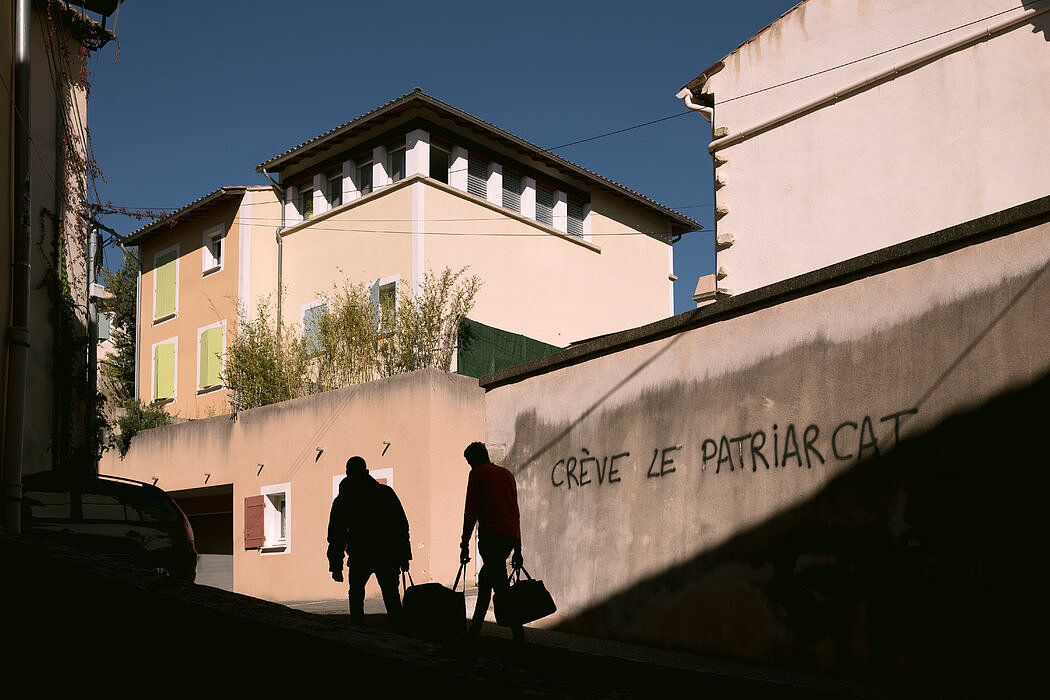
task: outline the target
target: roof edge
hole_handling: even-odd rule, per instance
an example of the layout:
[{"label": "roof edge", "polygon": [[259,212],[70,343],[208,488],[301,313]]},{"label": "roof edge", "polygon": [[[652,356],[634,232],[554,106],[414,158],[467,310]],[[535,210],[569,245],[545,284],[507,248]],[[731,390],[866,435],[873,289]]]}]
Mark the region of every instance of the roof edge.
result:
[{"label": "roof edge", "polygon": [[1050,195],[1040,198],[816,270],[645,325],[585,341],[557,353],[479,378],[479,384],[487,391],[633,347],[642,345],[725,320],[749,314],[790,300],[807,296],[870,276],[907,266],[943,254],[1016,232],[1025,227],[1050,222]]},{"label": "roof edge", "polygon": [[143,226],[129,234],[123,242],[128,245],[137,245],[164,226],[173,227],[183,218],[204,206],[224,198],[231,197],[250,191],[269,190],[271,186],[261,185],[241,185],[239,186],[222,186],[175,210],[163,217]]}]

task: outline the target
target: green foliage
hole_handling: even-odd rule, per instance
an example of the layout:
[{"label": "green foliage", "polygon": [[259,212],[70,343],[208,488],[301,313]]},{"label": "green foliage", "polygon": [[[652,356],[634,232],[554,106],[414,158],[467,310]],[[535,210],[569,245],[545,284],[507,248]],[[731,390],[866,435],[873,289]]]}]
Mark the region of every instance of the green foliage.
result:
[{"label": "green foliage", "polygon": [[174,420],[163,408],[161,403],[145,404],[137,398],[133,398],[124,401],[125,414],[116,420],[120,432],[114,437],[114,442],[122,459],[126,455],[132,440],[139,431],[171,424]]},{"label": "green foliage", "polygon": [[140,263],[132,256],[125,252],[122,267],[115,272],[104,268],[100,271],[103,283],[112,296],[104,300],[101,305],[102,309],[112,315],[111,328],[111,341],[115,351],[101,362],[101,372],[115,391],[114,401],[123,402],[134,397],[135,386],[136,338],[136,290]]},{"label": "green foliage", "polygon": [[223,381],[230,390],[230,403],[235,410],[242,410],[299,397],[310,393],[306,379],[309,360],[306,343],[290,328],[281,323],[280,329],[272,315],[270,301],[266,299],[258,304],[256,317],[252,319],[243,316],[239,319],[236,336],[228,346]]},{"label": "green foliage", "polygon": [[449,371],[455,353],[459,323],[471,309],[482,282],[475,276],[465,277],[466,267],[456,271],[446,269],[438,275],[429,272],[425,275],[422,293],[417,297],[403,289],[396,304],[392,298],[376,299],[364,285],[347,282],[335,287],[313,317],[304,336],[294,327],[276,325],[268,301],[260,304],[255,319],[239,318],[237,335],[227,348],[224,382],[229,389],[233,410],[241,410],[424,368],[436,368]]}]

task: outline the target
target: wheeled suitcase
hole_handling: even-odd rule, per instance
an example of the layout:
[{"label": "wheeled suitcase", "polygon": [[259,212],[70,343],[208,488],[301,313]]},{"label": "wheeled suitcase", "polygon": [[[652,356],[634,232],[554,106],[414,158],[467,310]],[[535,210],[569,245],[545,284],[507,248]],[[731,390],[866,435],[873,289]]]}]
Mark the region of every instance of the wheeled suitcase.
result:
[{"label": "wheeled suitcase", "polygon": [[[403,609],[406,622],[410,628],[416,631],[433,634],[454,634],[464,632],[466,624],[465,595],[465,572],[466,564],[462,564],[457,574],[456,581],[451,589],[436,582],[415,585],[409,573],[403,597]],[[457,591],[461,576],[464,580],[464,591]],[[401,579],[404,585],[404,573]]]}]

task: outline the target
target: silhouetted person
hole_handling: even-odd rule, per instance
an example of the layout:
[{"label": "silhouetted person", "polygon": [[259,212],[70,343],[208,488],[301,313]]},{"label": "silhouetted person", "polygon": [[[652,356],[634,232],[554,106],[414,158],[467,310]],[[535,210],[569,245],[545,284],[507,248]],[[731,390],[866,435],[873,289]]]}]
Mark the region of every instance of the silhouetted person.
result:
[{"label": "silhouetted person", "polygon": [[[502,595],[509,587],[506,566],[507,558],[513,553],[512,564],[516,570],[523,565],[520,529],[520,520],[514,476],[509,470],[491,463],[486,446],[479,442],[473,442],[465,449],[464,456],[471,468],[466,493],[461,549],[461,563],[469,562],[469,541],[476,522],[478,529],[478,548],[483,565],[479,573],[478,598],[468,634],[468,638],[476,638],[480,633],[493,591],[495,591],[497,608]],[[523,625],[511,626],[513,640],[519,642],[524,640]]]},{"label": "silhouetted person", "polygon": [[376,481],[368,472],[365,460],[357,455],[347,461],[345,478],[339,484],[339,494],[333,501],[329,523],[327,556],[333,581],[343,582],[343,551],[347,553],[347,566],[349,577],[349,608],[351,622],[359,624],[364,620],[363,604],[367,579],[374,573],[381,589],[389,620],[394,629],[403,630],[403,618],[399,588],[400,571],[408,571],[411,552],[408,521],[400,501],[392,488]]}]

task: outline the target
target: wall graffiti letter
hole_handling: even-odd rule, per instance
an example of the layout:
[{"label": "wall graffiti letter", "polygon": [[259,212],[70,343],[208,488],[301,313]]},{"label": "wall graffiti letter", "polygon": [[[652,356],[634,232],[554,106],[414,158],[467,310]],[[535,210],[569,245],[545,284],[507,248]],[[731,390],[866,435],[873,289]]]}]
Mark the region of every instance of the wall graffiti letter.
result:
[{"label": "wall graffiti letter", "polygon": [[890,414],[881,418],[879,422],[885,422],[889,420],[894,420],[894,436],[895,438],[894,447],[898,446],[900,441],[900,420],[902,416],[909,415],[913,415],[918,413],[918,408],[914,408]]},{"label": "wall graffiti letter", "polygon": [[813,444],[819,436],[819,427],[815,424],[810,424],[805,430],[803,436],[803,442],[806,455],[806,464],[807,468],[811,468],[810,452],[814,453],[822,465],[826,462],[822,455]]},{"label": "wall graffiti letter", "polygon": [[854,429],[858,428],[857,424],[851,421],[846,421],[837,426],[832,435],[832,450],[835,457],[842,461],[850,460],[853,456],[852,454],[844,455],[840,455],[837,445],[837,436],[842,429],[848,426]]},{"label": "wall graffiti letter", "polygon": [[732,460],[731,448],[727,438],[724,434],[720,439],[718,460],[715,474],[720,473],[723,462],[728,462],[730,471],[733,471],[734,467]]},{"label": "wall graffiti letter", "polygon": [[[702,466],[702,471],[706,471],[706,464],[709,459],[713,459],[717,454],[718,450],[717,443],[713,440],[708,438],[703,441],[701,446]],[[708,454],[707,447],[710,442],[711,448],[711,452]]]},{"label": "wall graffiti letter", "polygon": [[789,456],[794,458],[797,462],[798,466],[802,468],[802,461],[798,446],[795,428],[793,423],[790,423],[784,437],[784,451],[781,460],[781,465],[786,467]]},{"label": "wall graffiti letter", "polygon": [[874,456],[878,458],[879,454],[877,443],[874,433],[872,421],[869,416],[865,416],[862,421],[860,432],[858,451],[858,459],[863,459],[865,449],[870,449],[874,451]]},{"label": "wall graffiti letter", "polygon": [[625,452],[611,456],[609,467],[608,478],[610,483],[618,483],[622,480],[617,476],[613,476],[618,474],[618,470],[615,465],[617,459],[630,456],[630,452]]},{"label": "wall graffiti letter", "polygon": [[582,452],[588,456],[580,458],[579,463],[580,470],[579,475],[579,482],[580,486],[586,485],[591,483],[591,479],[587,476],[588,472],[585,463],[590,462],[597,464],[597,459],[591,457],[589,452],[586,448],[582,448]]},{"label": "wall graffiti letter", "polygon": [[580,482],[575,472],[577,461],[575,457],[570,457],[566,462],[566,480],[568,484],[568,489],[571,490],[572,486],[572,481],[576,481],[578,487],[580,486]]},{"label": "wall graffiti letter", "polygon": [[[766,440],[766,434],[760,430],[755,432],[751,436],[751,453],[753,472],[757,470],[756,454],[761,459],[767,471],[770,466],[765,456],[761,451],[765,444]],[[756,445],[756,438],[761,437],[761,442]]]},{"label": "wall graffiti letter", "polygon": [[557,488],[566,482],[563,481],[555,481],[555,473],[557,470],[559,465],[564,465],[566,460],[562,459],[555,463],[552,469],[551,476],[552,485]]}]

